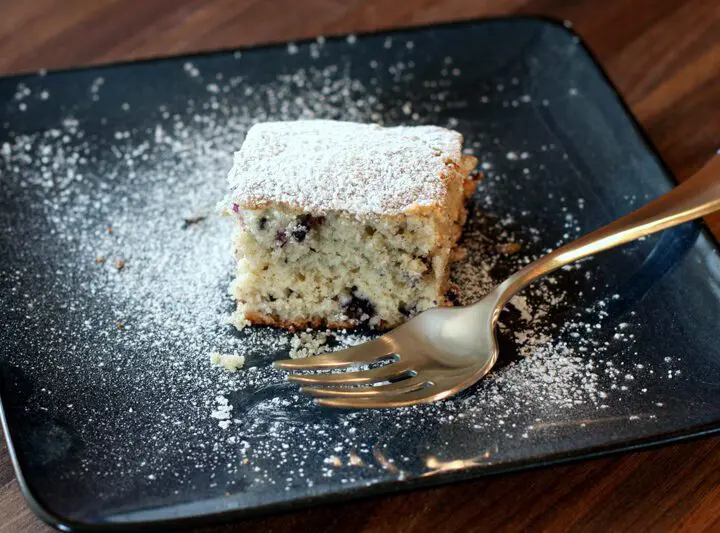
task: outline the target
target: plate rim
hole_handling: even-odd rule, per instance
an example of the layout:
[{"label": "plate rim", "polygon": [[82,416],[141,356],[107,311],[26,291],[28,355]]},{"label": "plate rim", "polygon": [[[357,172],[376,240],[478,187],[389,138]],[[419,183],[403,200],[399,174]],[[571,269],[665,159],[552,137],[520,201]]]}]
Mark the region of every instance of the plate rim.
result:
[{"label": "plate rim", "polygon": [[[30,510],[44,522],[52,527],[64,532],[125,531],[129,526],[138,531],[158,531],[171,526],[184,528],[223,523],[262,516],[278,515],[326,504],[336,504],[457,483],[483,477],[522,472],[597,459],[628,452],[654,449],[672,444],[705,438],[720,434],[720,419],[650,436],[593,446],[576,450],[551,454],[536,458],[489,466],[474,466],[406,480],[390,480],[338,492],[238,509],[174,518],[119,522],[82,522],[67,518],[49,507],[25,479],[5,410],[2,390],[0,390],[0,423],[17,482]],[[545,15],[514,15],[479,17],[452,21],[325,36],[329,40],[339,40],[349,35],[366,36],[410,33],[426,30],[498,22],[531,21],[559,29],[573,37],[589,58],[604,83],[609,87],[644,146],[660,168],[664,178],[675,187],[679,181],[588,44],[569,21]],[[41,75],[64,74],[119,67],[149,64],[171,60],[201,58],[239,52],[250,52],[281,47],[291,42],[298,44],[316,42],[314,37],[294,40],[274,41],[237,47],[216,49],[185,54],[158,56],[65,68],[15,73],[0,76],[0,81],[20,80]],[[720,253],[720,238],[713,234],[703,219],[693,222],[700,228],[700,232]]]}]

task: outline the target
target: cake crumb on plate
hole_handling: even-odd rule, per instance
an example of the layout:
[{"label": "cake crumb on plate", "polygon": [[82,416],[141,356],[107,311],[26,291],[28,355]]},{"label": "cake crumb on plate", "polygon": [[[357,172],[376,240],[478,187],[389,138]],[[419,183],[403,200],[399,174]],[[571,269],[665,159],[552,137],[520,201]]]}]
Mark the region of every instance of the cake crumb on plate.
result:
[{"label": "cake crumb on plate", "polygon": [[327,343],[330,337],[329,333],[323,332],[313,332],[309,330],[294,335],[290,341],[290,358],[296,359],[310,356],[317,355],[331,351]]}]

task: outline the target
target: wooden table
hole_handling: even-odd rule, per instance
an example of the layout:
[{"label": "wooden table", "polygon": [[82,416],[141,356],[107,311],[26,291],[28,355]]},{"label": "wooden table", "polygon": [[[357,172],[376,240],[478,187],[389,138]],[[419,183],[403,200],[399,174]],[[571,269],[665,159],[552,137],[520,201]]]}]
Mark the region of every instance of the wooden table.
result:
[{"label": "wooden table", "polygon": [[[571,21],[599,58],[679,179],[688,176],[720,147],[720,2],[716,0],[405,0],[29,0],[0,0],[0,74],[240,46],[266,42],[511,13],[542,14]],[[570,531],[720,531],[720,438],[711,438],[650,451],[518,474],[483,479],[452,486],[203,529],[202,533],[240,531]],[[3,442],[0,446],[0,532],[38,532],[50,530],[25,507]],[[708,221],[716,235],[720,236],[720,215]]]}]

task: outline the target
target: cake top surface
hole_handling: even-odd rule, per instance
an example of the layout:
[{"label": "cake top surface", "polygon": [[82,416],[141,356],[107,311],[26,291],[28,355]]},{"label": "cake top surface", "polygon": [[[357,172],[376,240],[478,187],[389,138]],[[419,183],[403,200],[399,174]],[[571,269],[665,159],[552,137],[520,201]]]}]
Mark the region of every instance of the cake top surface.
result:
[{"label": "cake top surface", "polygon": [[442,205],[448,186],[441,177],[448,172],[448,163],[460,163],[463,137],[458,132],[435,126],[414,126],[382,127],[377,125],[325,120],[303,120],[305,121],[259,123],[250,129],[240,150],[235,153],[234,164],[228,178],[232,189],[230,201],[242,207],[279,203],[307,211],[321,212],[339,210],[358,215],[388,215],[399,214],[420,206]]}]

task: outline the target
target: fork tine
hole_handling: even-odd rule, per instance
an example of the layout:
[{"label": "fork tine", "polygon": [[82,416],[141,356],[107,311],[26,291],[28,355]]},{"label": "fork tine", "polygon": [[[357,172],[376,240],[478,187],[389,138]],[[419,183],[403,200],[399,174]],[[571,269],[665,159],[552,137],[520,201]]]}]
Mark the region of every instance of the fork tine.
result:
[{"label": "fork tine", "polygon": [[384,408],[408,406],[420,403],[428,403],[451,395],[453,390],[439,390],[437,385],[429,386],[406,393],[387,395],[382,395],[359,397],[350,397],[316,398],[316,403],[323,406],[347,408]]},{"label": "fork tine", "polygon": [[397,394],[410,392],[428,386],[432,386],[432,382],[420,377],[415,377],[384,385],[355,387],[353,388],[321,387],[315,386],[301,387],[300,392],[314,396],[331,397],[369,397],[390,394]]},{"label": "fork tine", "polygon": [[409,372],[410,368],[406,364],[398,363],[392,363],[381,367],[372,369],[353,372],[323,373],[325,374],[292,374],[287,377],[288,380],[294,382],[324,385],[333,384],[344,384],[349,385],[368,384],[385,381],[400,377],[405,373]]},{"label": "fork tine", "polygon": [[337,352],[298,359],[287,359],[274,362],[275,367],[287,370],[301,370],[340,369],[363,363],[370,363],[382,357],[393,354],[394,345],[382,336],[369,342],[343,350]]}]

